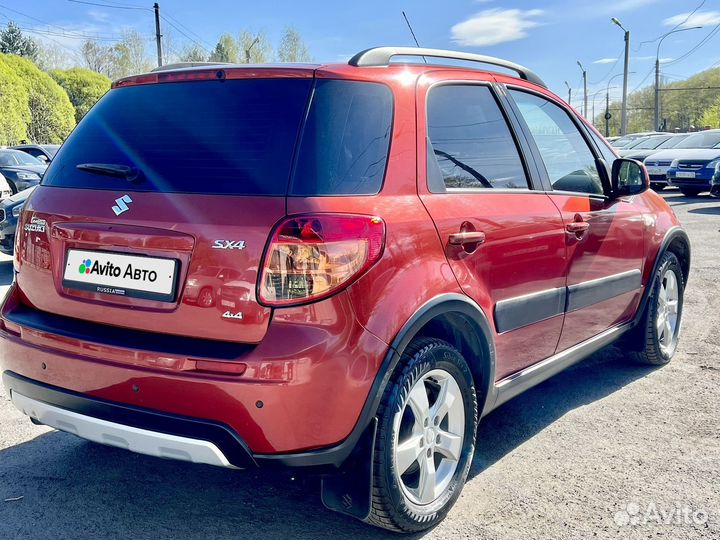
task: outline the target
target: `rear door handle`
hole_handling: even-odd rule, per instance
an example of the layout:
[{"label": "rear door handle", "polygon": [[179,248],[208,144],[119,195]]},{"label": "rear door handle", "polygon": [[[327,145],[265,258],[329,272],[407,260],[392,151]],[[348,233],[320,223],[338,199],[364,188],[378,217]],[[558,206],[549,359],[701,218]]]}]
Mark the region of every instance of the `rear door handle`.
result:
[{"label": "rear door handle", "polygon": [[462,231],[464,232],[453,233],[449,235],[449,244],[454,245],[477,244],[485,242],[486,236],[484,232],[478,231]]}]

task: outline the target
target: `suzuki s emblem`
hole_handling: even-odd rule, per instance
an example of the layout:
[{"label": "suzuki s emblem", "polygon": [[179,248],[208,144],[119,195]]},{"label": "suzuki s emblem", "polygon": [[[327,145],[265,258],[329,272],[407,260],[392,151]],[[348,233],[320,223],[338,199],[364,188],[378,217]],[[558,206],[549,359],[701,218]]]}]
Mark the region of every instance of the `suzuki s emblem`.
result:
[{"label": "suzuki s emblem", "polygon": [[214,249],[221,249],[240,250],[245,249],[245,241],[241,240],[236,241],[228,240],[215,240],[212,247]]},{"label": "suzuki s emblem", "polygon": [[119,198],[115,200],[116,205],[112,206],[112,209],[116,216],[118,216],[123,213],[129,210],[128,204],[133,202],[130,196],[126,194]]}]

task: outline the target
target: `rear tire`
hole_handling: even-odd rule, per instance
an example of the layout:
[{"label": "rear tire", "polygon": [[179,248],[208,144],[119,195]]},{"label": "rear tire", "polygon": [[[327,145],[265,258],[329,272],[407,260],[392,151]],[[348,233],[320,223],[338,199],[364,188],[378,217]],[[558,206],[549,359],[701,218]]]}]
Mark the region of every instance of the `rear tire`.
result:
[{"label": "rear tire", "polygon": [[445,341],[431,338],[413,340],[404,352],[397,368],[385,390],[378,412],[379,423],[374,452],[373,486],[371,512],[366,521],[371,524],[394,531],[407,533],[423,531],[439,523],[457,500],[467,478],[473,456],[478,419],[478,404],[472,374],[461,353]]},{"label": "rear tire", "polygon": [[702,191],[702,190],[694,188],[679,188],[682,194],[685,196],[693,197],[699,195]]},{"label": "rear tire", "polygon": [[674,253],[666,252],[662,257],[658,269],[653,277],[652,288],[646,307],[646,312],[633,338],[639,341],[631,344],[638,350],[632,353],[632,358],[641,363],[653,365],[664,365],[670,361],[677,348],[682,312],[684,293],[684,281],[680,264]]}]

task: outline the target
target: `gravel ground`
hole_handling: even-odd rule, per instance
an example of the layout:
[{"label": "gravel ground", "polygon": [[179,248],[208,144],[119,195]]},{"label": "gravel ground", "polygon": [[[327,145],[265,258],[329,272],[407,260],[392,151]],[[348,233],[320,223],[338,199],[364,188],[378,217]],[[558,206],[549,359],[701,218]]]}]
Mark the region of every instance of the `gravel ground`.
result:
[{"label": "gravel ground", "polygon": [[[612,346],[499,408],[481,423],[472,474],[457,504],[443,524],[422,536],[426,538],[720,538],[720,337],[719,248],[720,202],[703,197],[685,198],[675,192],[664,193],[688,231],[693,245],[692,273],[686,295],[680,350],[670,364],[657,370],[626,363]],[[33,425],[13,408],[0,388],[0,538],[386,538],[394,536],[324,509],[319,498],[319,482],[315,479],[293,479],[287,476],[240,472],[154,459],[84,442],[73,436]],[[11,261],[0,261],[0,284],[10,281]]]}]

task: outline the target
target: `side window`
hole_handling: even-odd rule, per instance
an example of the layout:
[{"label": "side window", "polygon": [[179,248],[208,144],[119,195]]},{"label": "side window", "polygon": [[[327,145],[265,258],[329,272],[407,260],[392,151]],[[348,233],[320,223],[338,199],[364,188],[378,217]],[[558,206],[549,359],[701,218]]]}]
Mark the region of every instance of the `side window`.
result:
[{"label": "side window", "polygon": [[595,157],[575,124],[563,109],[548,100],[526,92],[510,90],[510,94],[516,103],[537,145],[553,188],[558,190],[594,194],[604,194],[603,186],[595,164]]},{"label": "side window", "polygon": [[480,85],[443,85],[430,90],[427,105],[428,160],[428,187],[431,192],[443,192],[453,189],[497,188],[501,189],[528,188],[527,177],[515,142],[505,119],[490,89]]},{"label": "side window", "polygon": [[589,129],[588,131],[598,147],[603,158],[606,162],[609,168],[611,168],[614,161],[617,157],[607,142],[602,138],[597,135],[594,131]]}]

